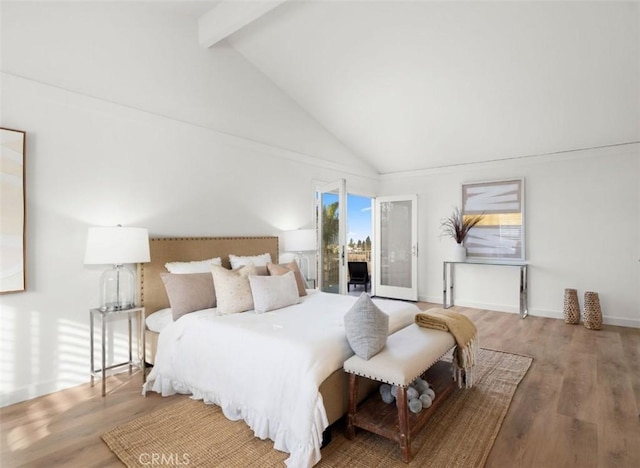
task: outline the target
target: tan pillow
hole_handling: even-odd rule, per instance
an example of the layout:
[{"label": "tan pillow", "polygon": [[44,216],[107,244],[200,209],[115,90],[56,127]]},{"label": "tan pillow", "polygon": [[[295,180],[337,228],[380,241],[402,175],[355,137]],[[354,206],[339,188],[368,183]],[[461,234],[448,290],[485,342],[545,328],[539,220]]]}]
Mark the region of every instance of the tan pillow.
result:
[{"label": "tan pillow", "polygon": [[306,285],[305,280],[298,266],[296,260],[286,264],[279,264],[267,263],[267,269],[270,275],[277,276],[283,275],[290,271],[293,271],[295,276],[299,296],[306,296]]},{"label": "tan pillow", "polygon": [[[269,273],[266,265],[254,265],[254,266],[256,270],[256,275],[261,276],[269,276]],[[241,268],[242,268],[242,266],[237,268],[232,268],[233,271],[235,271]]]},{"label": "tan pillow", "polygon": [[175,274],[167,273],[160,273],[161,277],[164,284],[171,307],[172,315],[174,321],[184,315],[194,311],[216,307],[216,298],[213,280],[211,273]]},{"label": "tan pillow", "polygon": [[221,314],[230,314],[242,312],[253,309],[253,299],[248,277],[257,274],[255,265],[251,264],[235,270],[229,270],[221,266],[216,265],[212,265],[213,282],[215,287],[218,312]]}]

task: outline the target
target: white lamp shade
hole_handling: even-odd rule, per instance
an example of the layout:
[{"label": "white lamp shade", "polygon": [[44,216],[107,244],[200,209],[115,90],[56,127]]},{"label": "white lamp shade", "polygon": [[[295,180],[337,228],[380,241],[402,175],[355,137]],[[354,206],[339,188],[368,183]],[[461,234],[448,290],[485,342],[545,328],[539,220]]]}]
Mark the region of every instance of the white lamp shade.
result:
[{"label": "white lamp shade", "polygon": [[120,265],[130,263],[142,263],[150,261],[150,257],[148,231],[146,228],[124,227],[89,227],[85,253],[84,264],[105,264]]},{"label": "white lamp shade", "polygon": [[316,233],[315,229],[298,229],[284,232],[283,240],[284,246],[283,244],[284,251],[293,252],[315,251],[317,248],[316,237]]}]

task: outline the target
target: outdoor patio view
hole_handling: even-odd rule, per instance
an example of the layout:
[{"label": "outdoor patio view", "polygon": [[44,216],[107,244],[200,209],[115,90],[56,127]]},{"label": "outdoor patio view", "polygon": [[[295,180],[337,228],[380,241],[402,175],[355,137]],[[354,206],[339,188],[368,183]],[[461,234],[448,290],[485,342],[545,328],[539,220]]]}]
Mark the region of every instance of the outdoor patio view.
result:
[{"label": "outdoor patio view", "polygon": [[[322,197],[322,211],[321,211],[323,262],[321,266],[323,271],[321,290],[335,293],[339,293],[339,270],[340,254],[338,240],[339,221],[338,196],[332,193],[325,193]],[[372,233],[371,198],[349,194],[347,194],[347,261],[362,261],[367,263],[369,274],[372,275],[371,261]],[[358,293],[364,288],[359,288]]]}]

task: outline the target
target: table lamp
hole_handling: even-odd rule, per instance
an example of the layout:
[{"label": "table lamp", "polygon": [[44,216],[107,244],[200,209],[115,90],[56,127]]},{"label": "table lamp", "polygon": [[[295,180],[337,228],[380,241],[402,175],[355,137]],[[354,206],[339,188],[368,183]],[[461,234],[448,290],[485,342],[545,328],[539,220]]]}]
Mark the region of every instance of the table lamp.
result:
[{"label": "table lamp", "polygon": [[85,253],[84,264],[110,264],[114,266],[102,274],[100,281],[100,311],[114,311],[125,310],[135,307],[135,274],[125,264],[150,262],[149,240],[147,229],[142,228],[115,226],[117,227],[89,227]]},{"label": "table lamp", "polygon": [[296,259],[301,269],[303,269],[302,261],[306,259],[307,265],[304,275],[306,281],[309,276],[309,260],[301,254],[305,252],[317,251],[316,230],[314,229],[296,229],[298,230],[285,231],[283,238],[283,247],[286,252],[296,252]]}]

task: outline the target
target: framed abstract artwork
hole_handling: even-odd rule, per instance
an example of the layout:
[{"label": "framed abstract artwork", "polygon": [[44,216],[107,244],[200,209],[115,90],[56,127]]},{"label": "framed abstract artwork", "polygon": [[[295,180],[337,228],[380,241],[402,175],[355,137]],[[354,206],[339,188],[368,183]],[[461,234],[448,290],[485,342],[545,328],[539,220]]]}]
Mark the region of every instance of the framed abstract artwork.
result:
[{"label": "framed abstract artwork", "polygon": [[525,261],[525,214],[524,191],[524,178],[462,184],[462,216],[484,214],[482,221],[471,229],[464,243],[467,249],[468,258],[477,260],[516,261]]},{"label": "framed abstract artwork", "polygon": [[4,128],[0,128],[0,293],[24,291],[26,287],[25,256],[25,169],[26,132]]}]

